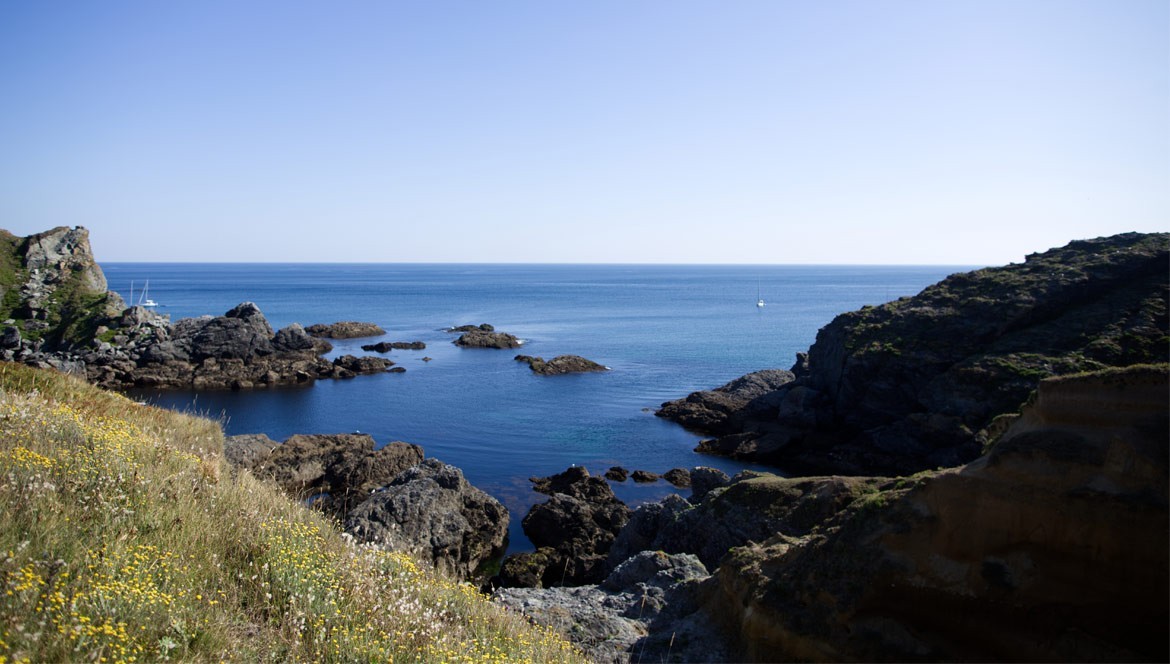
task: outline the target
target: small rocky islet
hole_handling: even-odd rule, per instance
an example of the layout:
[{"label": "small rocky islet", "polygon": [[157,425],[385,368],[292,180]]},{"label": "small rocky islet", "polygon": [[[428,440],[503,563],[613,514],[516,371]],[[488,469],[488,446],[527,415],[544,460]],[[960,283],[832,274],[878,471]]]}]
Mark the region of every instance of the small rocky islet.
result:
[{"label": "small rocky islet", "polygon": [[[224,454],[238,470],[269,478],[287,493],[335,517],[356,539],[413,554],[458,578],[486,583],[496,600],[562,632],[598,660],[686,661],[835,660],[1097,660],[1164,661],[1170,656],[1163,629],[1170,620],[1170,412],[1169,234],[1129,234],[1071,243],[1009,266],[954,275],[913,297],[840,315],[827,325],[789,371],[766,369],[662,405],[658,415],[710,436],[698,450],[782,467],[801,476],[746,471],[732,478],[711,468],[671,469],[660,478],[691,491],[632,509],[615,497],[607,481],[660,480],[656,472],[613,467],[600,478],[579,467],[532,482],[549,499],[532,507],[521,523],[537,549],[510,556],[491,574],[507,533],[508,511],[449,467],[408,443],[377,444],[365,435],[294,436],[280,444],[260,436],[230,438]],[[322,359],[329,343],[297,325],[273,332],[255,305],[245,303],[222,316],[171,322],[107,293],[83,229],[62,228],[26,238],[3,237],[12,250],[0,279],[8,319],[0,338],[3,359],[79,373],[104,387],[198,385],[238,389],[387,370],[385,358]],[[451,329],[461,347],[517,348],[521,341],[486,324]]]}]

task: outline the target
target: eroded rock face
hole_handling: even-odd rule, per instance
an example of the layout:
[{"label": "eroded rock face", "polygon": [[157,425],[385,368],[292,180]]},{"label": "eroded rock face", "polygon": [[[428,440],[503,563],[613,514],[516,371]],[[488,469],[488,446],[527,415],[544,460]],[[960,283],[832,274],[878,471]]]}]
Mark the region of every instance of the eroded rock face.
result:
[{"label": "eroded rock face", "polygon": [[502,551],[506,540],[509,517],[506,509],[495,499],[467,482],[459,469],[434,459],[427,459],[400,474],[388,485],[350,511],[345,518],[345,530],[363,541],[374,542],[388,549],[408,551],[432,563],[438,568],[464,579],[474,577],[483,562]]},{"label": "eroded rock face", "polygon": [[729,633],[741,635],[739,655],[746,659],[861,660],[1165,661],[1169,653],[1165,633],[1170,603],[1170,492],[1167,457],[1169,368],[1163,365],[1042,381],[1038,398],[983,457],[963,467],[895,480],[862,496],[809,535],[798,537],[777,536],[764,543],[732,550],[718,570],[719,589],[709,605],[711,615],[722,618]]},{"label": "eroded rock face", "polygon": [[390,483],[403,471],[423,461],[423,450],[419,446],[395,441],[376,450],[374,438],[366,434],[332,434],[300,435],[290,436],[284,443],[277,443],[262,435],[231,436],[225,439],[225,458],[235,466],[246,468],[258,477],[272,480],[289,495],[299,499],[320,496],[312,504],[319,509],[339,517],[370,496],[372,491]]},{"label": "eroded rock face", "polygon": [[914,296],[840,315],[818,333],[815,343],[793,368],[796,379],[742,405],[723,396],[701,393],[665,405],[660,414],[717,437],[700,445],[700,451],[766,463],[804,474],[908,475],[921,470],[961,465],[975,459],[990,434],[986,429],[999,414],[1014,412],[1043,377],[1168,360],[1170,234],[1127,234],[1079,242],[1028,257],[1024,263],[954,275]]},{"label": "eroded rock face", "polygon": [[612,568],[639,551],[648,550],[694,554],[710,569],[715,569],[731,548],[763,542],[778,534],[794,537],[804,536],[835,515],[862,495],[889,481],[884,478],[833,477],[786,478],[764,473],[745,473],[732,480],[727,486],[709,491],[698,506],[674,494],[661,501],[643,505],[633,512],[627,525],[621,530],[610,548],[608,564]]}]

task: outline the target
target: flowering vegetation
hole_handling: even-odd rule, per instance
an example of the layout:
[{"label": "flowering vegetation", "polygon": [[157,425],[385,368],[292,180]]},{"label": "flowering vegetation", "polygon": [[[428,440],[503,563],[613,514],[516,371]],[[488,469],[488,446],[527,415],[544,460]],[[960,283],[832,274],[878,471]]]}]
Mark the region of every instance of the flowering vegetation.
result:
[{"label": "flowering vegetation", "polygon": [[149,408],[66,377],[16,365],[0,364],[0,569],[0,662],[70,661],[115,662],[183,660],[484,662],[489,661],[581,661],[582,656],[553,632],[544,631],[488,602],[474,587],[444,578],[405,555],[355,544],[321,516],[297,504],[246,473],[235,474],[221,461],[222,431],[212,420]]}]

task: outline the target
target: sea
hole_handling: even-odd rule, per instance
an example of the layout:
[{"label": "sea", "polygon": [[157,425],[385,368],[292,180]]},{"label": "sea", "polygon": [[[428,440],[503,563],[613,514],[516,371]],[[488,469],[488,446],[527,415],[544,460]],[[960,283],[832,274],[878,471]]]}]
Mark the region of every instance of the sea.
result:
[{"label": "sea", "polygon": [[[838,314],[910,295],[968,266],[624,265],[102,263],[110,287],[129,301],[149,296],[170,319],[222,314],[244,301],[254,302],[276,330],[295,322],[305,325],[351,320],[377,323],[388,332],[382,337],[334,341],[331,356],[366,353],[359,346],[380,341],[424,341],[426,350],[396,350],[385,355],[407,371],[316,382],[310,386],[238,391],[134,391],[132,397],[162,407],[220,420],[227,434],[263,433],[280,442],[293,434],[362,432],[372,435],[378,445],[401,440],[423,446],[425,454],[461,468],[468,481],[499,499],[510,510],[510,553],[533,549],[520,524],[530,506],[547,498],[531,489],[530,477],[551,475],[577,464],[598,475],[614,465],[660,473],[675,467],[711,466],[732,474],[755,466],[693,452],[701,436],[653,415],[660,404],[764,368],[791,369],[797,353],[809,349],[818,330]],[[521,350],[459,349],[446,327],[487,323],[524,340]],[[518,352],[550,359],[560,354],[577,354],[607,366],[610,372],[541,377],[513,358]],[[618,497],[633,506],[678,491],[665,482],[641,484],[611,483]]]}]

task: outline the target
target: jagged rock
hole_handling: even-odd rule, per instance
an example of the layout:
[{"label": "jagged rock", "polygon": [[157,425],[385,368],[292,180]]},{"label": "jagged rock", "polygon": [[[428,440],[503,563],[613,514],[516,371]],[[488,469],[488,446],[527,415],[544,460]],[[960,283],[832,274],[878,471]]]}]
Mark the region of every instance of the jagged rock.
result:
[{"label": "jagged rock", "polygon": [[546,362],[543,358],[524,355],[518,355],[513,358],[517,361],[526,362],[534,373],[542,375],[559,375],[571,373],[604,372],[610,369],[595,362],[576,355],[564,355],[558,356]]},{"label": "jagged rock", "polygon": [[429,459],[401,473],[386,487],[350,511],[345,520],[345,530],[361,540],[373,542],[392,550],[406,550],[430,561],[439,569],[465,579],[474,578],[482,564],[503,549],[509,520],[507,511],[498,501],[468,483],[459,469],[433,459]]},{"label": "jagged rock", "polygon": [[517,337],[511,334],[500,332],[486,331],[476,327],[463,332],[453,343],[458,346],[472,348],[512,349],[521,347],[522,343]]},{"label": "jagged rock", "polygon": [[320,354],[332,351],[332,346],[329,342],[311,335],[298,323],[294,323],[277,331],[272,341],[273,347],[278,351],[313,351]]},{"label": "jagged rock", "polygon": [[930,472],[896,480],[863,495],[807,537],[775,539],[731,552],[718,571],[718,590],[708,607],[730,633],[741,636],[738,655],[744,659],[903,661],[1165,661],[1170,654],[1164,630],[1170,615],[1170,468],[1167,457],[1170,367],[1160,364],[1041,381],[1037,397],[981,458],[960,468]]},{"label": "jagged rock", "polygon": [[701,443],[699,450],[773,465],[804,474],[906,474],[973,461],[988,438],[987,427],[1001,414],[1013,412],[1043,378],[1109,367],[1168,361],[1170,350],[1165,341],[1170,331],[1170,234],[1126,234],[1071,243],[1067,246],[1028,256],[1024,263],[953,275],[915,296],[841,315],[820,330],[811,349],[792,367],[798,378],[740,406],[703,392],[664,406],[660,414],[719,438]]},{"label": "jagged rock", "polygon": [[698,503],[702,501],[711,490],[730,484],[730,477],[722,471],[714,468],[706,467],[696,467],[690,471],[691,485],[691,502]]},{"label": "jagged rock", "polygon": [[502,588],[493,594],[494,601],[522,613],[538,624],[552,628],[579,647],[595,662],[728,661],[732,652],[725,638],[712,627],[712,620],[699,610],[705,596],[705,583],[709,585],[707,570],[691,556],[676,556],[653,552],[643,552],[616,569],[600,585],[542,588]]},{"label": "jagged rock", "polygon": [[766,411],[776,390],[792,381],[794,377],[793,372],[780,370],[762,370],[743,376],[713,390],[695,392],[682,399],[664,403],[655,415],[676,421],[686,427],[707,433],[721,434],[734,432],[748,416]]},{"label": "jagged rock", "polygon": [[674,468],[661,475],[669,483],[678,488],[687,488],[691,486],[691,472],[683,468]]},{"label": "jagged rock", "polygon": [[[600,581],[606,573],[605,560],[610,545],[629,517],[630,509],[616,498],[604,478],[590,476],[584,467],[573,467],[550,477],[532,479],[535,490],[550,495],[550,500],[533,506],[522,521],[524,532],[538,549],[548,549],[542,555],[548,561],[541,573],[541,585],[575,585]],[[503,581],[511,584],[519,581],[519,574]],[[531,568],[531,560],[524,563]]]},{"label": "jagged rock", "polygon": [[346,321],[329,324],[314,324],[305,328],[308,334],[317,337],[344,339],[385,335],[385,330],[376,324],[367,322]]},{"label": "jagged rock", "polygon": [[405,470],[423,461],[423,452],[420,446],[395,441],[376,450],[374,438],[365,434],[334,434],[329,435],[294,435],[281,444],[275,444],[265,436],[233,436],[225,439],[225,458],[235,466],[248,469],[256,476],[272,480],[288,494],[299,499],[317,497],[312,504],[316,508],[339,517],[368,497],[371,491],[389,483]]},{"label": "jagged rock", "polygon": [[626,469],[619,466],[615,466],[608,469],[604,474],[605,477],[610,480],[620,482],[625,482],[628,477],[628,472]]}]

